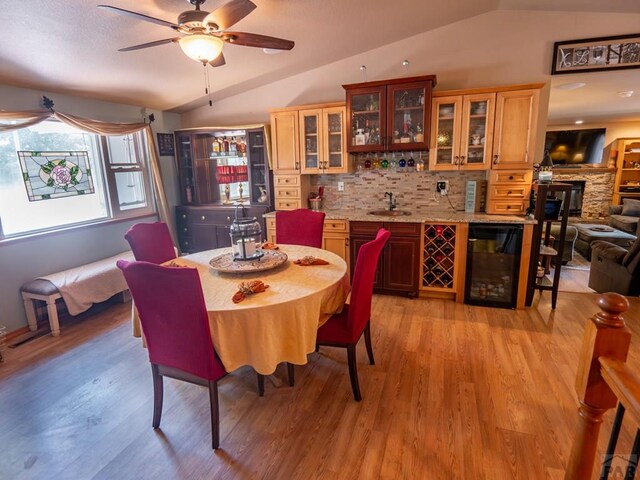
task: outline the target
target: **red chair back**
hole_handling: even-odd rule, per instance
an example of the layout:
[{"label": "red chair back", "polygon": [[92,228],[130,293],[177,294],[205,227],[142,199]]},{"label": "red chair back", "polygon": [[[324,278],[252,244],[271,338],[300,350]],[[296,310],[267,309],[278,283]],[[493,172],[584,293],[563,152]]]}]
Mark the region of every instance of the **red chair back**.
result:
[{"label": "red chair back", "polygon": [[142,261],[160,264],[176,258],[175,251],[171,235],[167,226],[164,222],[155,222],[151,223],[139,223],[134,225],[126,232],[125,237],[129,244],[137,261]]},{"label": "red chair back", "polygon": [[351,290],[351,296],[348,313],[347,327],[352,334],[352,338],[357,339],[371,317],[371,308],[373,288],[379,257],[383,249],[391,234],[388,230],[380,228],[375,239],[361,246],[358,252],[353,278]]},{"label": "red chair back", "polygon": [[147,262],[118,260],[117,265],[123,272],[139,314],[140,320],[148,346],[150,363],[172,367],[207,380],[216,380],[226,374],[222,364],[215,353],[212,342],[207,313],[200,280],[197,269],[182,267],[166,267]]},{"label": "red chair back", "polygon": [[276,243],[298,245],[322,248],[323,225],[325,216],[325,212],[317,212],[306,209],[299,209],[290,211],[276,211]]}]

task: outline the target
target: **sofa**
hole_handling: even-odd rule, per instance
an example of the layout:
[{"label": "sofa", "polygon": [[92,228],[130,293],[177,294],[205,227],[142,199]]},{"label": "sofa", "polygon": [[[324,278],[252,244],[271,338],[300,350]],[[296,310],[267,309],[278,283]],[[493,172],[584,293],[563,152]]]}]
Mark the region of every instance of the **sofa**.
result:
[{"label": "sofa", "polygon": [[588,285],[598,293],[615,292],[623,295],[632,296],[640,295],[640,237],[638,237],[628,249],[605,241],[596,241],[592,243],[592,254]]},{"label": "sofa", "polygon": [[638,236],[640,216],[640,200],[625,198],[622,205],[609,206],[609,212],[610,216],[608,222],[610,226],[619,230]]}]

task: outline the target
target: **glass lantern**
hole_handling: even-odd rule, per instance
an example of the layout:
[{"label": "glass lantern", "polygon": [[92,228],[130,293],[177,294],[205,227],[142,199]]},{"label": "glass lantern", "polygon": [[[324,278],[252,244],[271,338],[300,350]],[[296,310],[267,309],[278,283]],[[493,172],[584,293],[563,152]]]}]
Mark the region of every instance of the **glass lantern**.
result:
[{"label": "glass lantern", "polygon": [[553,172],[552,174],[553,167],[553,163],[550,157],[549,152],[545,152],[543,160],[540,164],[540,168],[538,174],[538,182],[542,184],[551,184],[552,180]]},{"label": "glass lantern", "polygon": [[249,218],[235,219],[232,223],[230,229],[230,233],[233,257],[234,261],[240,261],[255,260],[261,258],[264,254],[260,248],[261,241],[262,241],[260,224],[255,217]]}]

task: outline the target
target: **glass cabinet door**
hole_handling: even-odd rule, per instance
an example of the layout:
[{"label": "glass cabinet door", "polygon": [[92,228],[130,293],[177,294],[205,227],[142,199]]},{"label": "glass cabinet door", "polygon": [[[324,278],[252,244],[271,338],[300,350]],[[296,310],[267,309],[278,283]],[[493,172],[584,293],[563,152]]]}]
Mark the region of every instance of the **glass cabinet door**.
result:
[{"label": "glass cabinet door", "polygon": [[388,124],[387,135],[389,139],[388,150],[401,150],[422,149],[426,148],[425,130],[426,108],[429,108],[426,87],[422,84],[400,84],[387,86],[388,112]]},{"label": "glass cabinet door", "polygon": [[183,204],[190,204],[194,202],[194,196],[195,190],[192,152],[191,143],[191,135],[177,135],[178,163],[180,171],[179,172],[181,184],[181,196]]},{"label": "glass cabinet door", "polygon": [[300,137],[300,150],[302,162],[302,166],[301,171],[308,173],[317,173],[321,170],[322,166],[321,162],[323,153],[322,148],[321,133],[322,109],[315,109],[311,110],[299,111]]},{"label": "glass cabinet door", "polygon": [[495,94],[464,95],[462,123],[462,132],[460,142],[460,168],[470,170],[481,170],[489,168],[492,144],[495,101]]},{"label": "glass cabinet door", "polygon": [[347,166],[345,134],[344,128],[345,126],[346,107],[337,107],[335,108],[327,108],[323,110],[324,151],[325,157],[321,162],[323,170],[338,171],[347,171]]},{"label": "glass cabinet door", "polygon": [[347,135],[347,140],[349,147],[349,151],[363,152],[370,151],[379,151],[385,144],[386,127],[385,96],[385,86],[380,87],[373,87],[347,91],[347,100],[349,119],[349,131]]},{"label": "glass cabinet door", "polygon": [[435,170],[458,170],[460,161],[459,144],[461,119],[462,101],[462,97],[458,96],[442,97],[433,99],[432,108],[433,125],[431,137],[430,157],[430,169]]}]

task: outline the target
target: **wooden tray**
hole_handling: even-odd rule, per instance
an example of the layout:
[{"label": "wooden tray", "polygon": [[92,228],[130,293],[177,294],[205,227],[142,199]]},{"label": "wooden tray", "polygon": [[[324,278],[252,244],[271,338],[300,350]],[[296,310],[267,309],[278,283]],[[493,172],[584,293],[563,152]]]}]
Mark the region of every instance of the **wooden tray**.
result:
[{"label": "wooden tray", "polygon": [[216,271],[227,273],[247,273],[267,270],[275,268],[285,263],[288,258],[287,254],[278,250],[263,250],[264,254],[260,259],[245,261],[234,261],[232,252],[212,258],[209,262],[210,267]]}]

